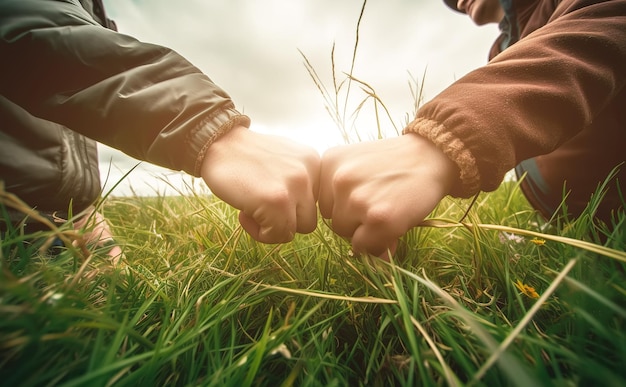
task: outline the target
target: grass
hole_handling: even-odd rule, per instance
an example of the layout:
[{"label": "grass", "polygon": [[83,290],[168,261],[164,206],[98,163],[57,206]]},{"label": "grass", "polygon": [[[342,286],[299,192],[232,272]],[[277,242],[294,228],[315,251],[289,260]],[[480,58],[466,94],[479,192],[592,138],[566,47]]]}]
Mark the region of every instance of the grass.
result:
[{"label": "grass", "polygon": [[[462,224],[457,224],[470,202],[447,199],[436,210],[430,225],[414,229],[404,238],[396,261],[387,264],[370,258],[353,256],[347,243],[333,234],[322,221],[314,234],[297,236],[291,244],[271,246],[255,243],[238,227],[233,209],[204,193],[177,197],[108,198],[101,207],[124,246],[127,266],[111,270],[98,250],[86,261],[70,249],[53,258],[39,251],[39,243],[25,244],[17,233],[3,237],[0,288],[0,381],[11,386],[178,385],[536,385],[570,384],[621,385],[626,378],[626,334],[626,290],[625,217],[621,214],[613,232],[592,226],[584,217],[558,229],[544,226],[527,204],[513,181],[490,194],[481,194]],[[515,285],[517,280],[536,289],[539,299],[524,294]]]},{"label": "grass", "polygon": [[[100,204],[127,256],[122,267],[110,268],[100,250],[86,257],[69,243],[77,233],[64,227],[27,236],[12,228],[0,240],[0,384],[8,386],[254,386],[577,385],[623,385],[626,380],[626,214],[617,213],[611,228],[591,221],[601,196],[596,194],[585,213],[576,220],[545,222],[528,206],[515,181],[506,181],[496,192],[479,194],[474,201],[445,198],[423,226],[413,229],[403,238],[392,263],[352,254],[349,243],[333,234],[322,220],[313,234],[299,235],[288,245],[263,245],[252,240],[238,225],[235,210],[197,187],[181,196],[107,198]],[[377,123],[375,138],[386,137],[385,116],[396,133],[398,126],[372,86],[355,78],[353,68],[339,80],[333,64],[332,87],[326,87],[304,54],[305,66],[323,96],[327,108],[348,142],[362,139],[356,119]],[[46,243],[58,236],[69,246],[54,256],[47,253]],[[6,207],[25,206],[3,190],[0,194],[0,216]],[[410,85],[417,105],[422,96],[416,81]],[[356,89],[362,92],[354,107],[347,108]],[[368,106],[375,118],[365,118]]]}]

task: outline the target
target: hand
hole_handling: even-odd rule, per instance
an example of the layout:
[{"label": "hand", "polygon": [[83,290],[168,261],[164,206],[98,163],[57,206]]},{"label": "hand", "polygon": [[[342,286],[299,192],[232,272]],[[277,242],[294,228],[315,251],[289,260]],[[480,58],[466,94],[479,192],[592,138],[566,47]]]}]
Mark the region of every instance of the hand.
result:
[{"label": "hand", "polygon": [[416,134],[407,134],[399,137],[332,148],[323,155],[320,179],[319,207],[322,217],[332,220],[332,228],[338,235],[350,238],[355,252],[366,252],[388,260],[387,252],[395,253],[397,240],[411,228],[419,225],[449,191],[458,175],[457,167],[430,141]]},{"label": "hand", "polygon": [[80,248],[85,256],[92,255],[90,250],[97,249],[107,249],[106,254],[113,265],[118,265],[124,256],[122,250],[115,241],[109,225],[101,213],[96,211],[95,207],[91,206],[85,210],[85,215],[73,224],[74,230],[85,230],[84,234],[79,238],[73,242],[73,245]]},{"label": "hand", "polygon": [[239,220],[244,229],[256,240],[265,243],[279,243],[291,241],[296,233],[308,233],[313,231],[317,224],[317,199],[320,156],[313,148],[301,145],[280,137],[256,133],[240,126],[228,132],[211,145],[206,154],[201,170],[201,175],[213,193],[230,205],[240,210]]}]

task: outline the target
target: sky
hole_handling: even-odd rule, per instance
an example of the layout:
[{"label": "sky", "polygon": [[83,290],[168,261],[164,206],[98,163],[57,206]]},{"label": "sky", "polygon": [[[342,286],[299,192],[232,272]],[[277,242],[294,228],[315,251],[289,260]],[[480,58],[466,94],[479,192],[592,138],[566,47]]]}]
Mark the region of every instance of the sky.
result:
[{"label": "sky", "polygon": [[[362,0],[153,0],[103,0],[108,16],[116,21],[119,31],[145,42],[162,45],[175,50],[204,72],[231,96],[238,110],[252,118],[251,130],[278,135],[312,146],[321,154],[330,147],[343,144],[347,141],[327,111],[324,97],[314,82],[305,64],[305,58],[333,97],[333,65],[337,83],[344,81],[351,68],[356,38],[357,25],[363,4]],[[359,109],[367,95],[358,83],[343,84],[340,90],[339,105],[350,141],[375,139],[379,129],[384,137],[395,136],[415,112],[415,98],[412,90],[422,90],[422,103],[427,101],[464,74],[486,63],[488,50],[497,35],[497,25],[478,27],[465,15],[452,11],[439,0],[368,0],[359,25],[358,42],[352,75],[372,89],[389,112],[389,119],[381,108],[377,121],[372,97]],[[111,191],[113,195],[162,195],[186,192],[191,185],[195,191],[203,187],[203,183],[182,173],[139,162],[105,146],[100,146],[101,175],[107,191],[135,166],[140,164]]]}]

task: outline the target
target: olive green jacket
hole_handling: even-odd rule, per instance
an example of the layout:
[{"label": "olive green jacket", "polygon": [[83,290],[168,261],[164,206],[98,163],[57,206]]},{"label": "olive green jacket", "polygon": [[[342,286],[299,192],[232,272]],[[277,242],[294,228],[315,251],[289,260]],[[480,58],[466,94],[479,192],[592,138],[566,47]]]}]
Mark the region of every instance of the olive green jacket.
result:
[{"label": "olive green jacket", "polygon": [[141,42],[111,29],[116,27],[106,16],[100,0],[0,0],[0,135],[0,177],[7,191],[16,194],[30,205],[44,211],[67,210],[71,202],[75,212],[82,210],[99,197],[101,187],[97,162],[96,141],[109,145],[135,158],[165,167],[198,176],[201,162],[207,149],[213,141],[236,124],[249,126],[249,119],[237,111],[229,96],[197,68],[171,49]]}]

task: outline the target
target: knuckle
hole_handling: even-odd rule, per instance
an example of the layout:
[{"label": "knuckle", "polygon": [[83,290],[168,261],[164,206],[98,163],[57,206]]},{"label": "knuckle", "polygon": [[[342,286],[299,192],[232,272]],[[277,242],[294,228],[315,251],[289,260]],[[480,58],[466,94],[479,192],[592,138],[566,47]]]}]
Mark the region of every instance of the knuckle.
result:
[{"label": "knuckle", "polygon": [[321,160],[320,155],[316,150],[312,148],[308,148],[307,150],[303,152],[303,156],[302,156],[306,165],[313,165],[317,166],[319,165]]},{"label": "knuckle", "polygon": [[293,187],[297,189],[308,187],[310,178],[308,172],[305,170],[298,170],[293,173],[289,174],[287,178],[288,182],[287,187]]},{"label": "knuckle", "polygon": [[336,190],[341,191],[346,191],[350,190],[353,184],[353,177],[351,173],[345,169],[341,168],[334,173],[333,179],[333,184]]},{"label": "knuckle", "polygon": [[283,207],[290,202],[290,193],[287,188],[283,187],[284,188],[279,188],[272,190],[267,191],[262,201],[272,208],[279,207]]},{"label": "knuckle", "polygon": [[371,207],[365,211],[362,223],[377,227],[389,227],[393,222],[393,209],[391,206],[383,204],[379,204]]},{"label": "knuckle", "polygon": [[327,161],[331,161],[336,157],[335,155],[339,154],[339,147],[331,147],[324,151],[323,155],[322,156],[322,160]]}]

